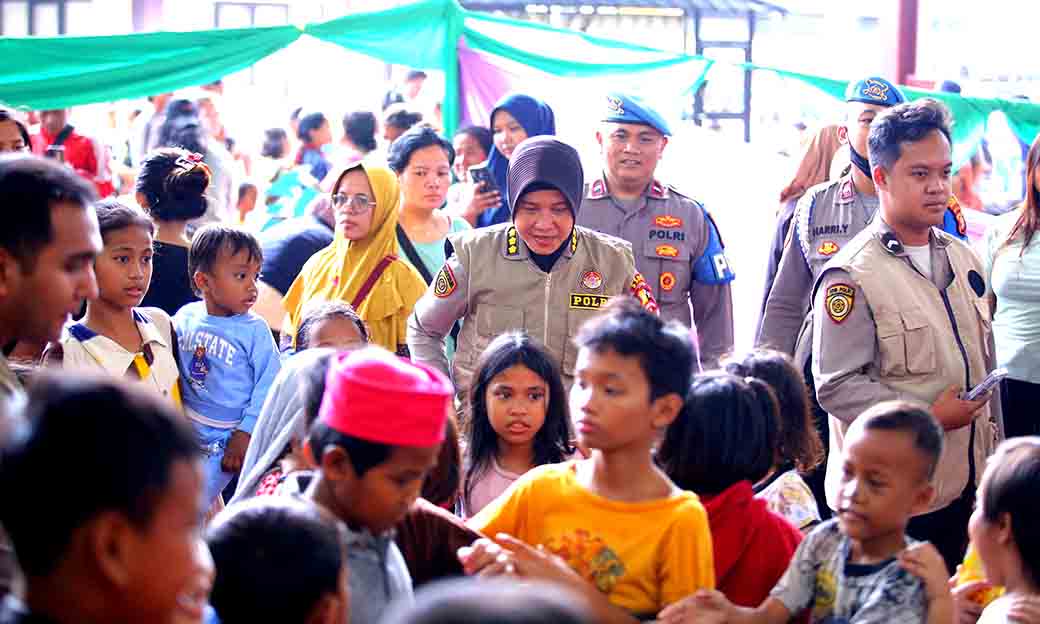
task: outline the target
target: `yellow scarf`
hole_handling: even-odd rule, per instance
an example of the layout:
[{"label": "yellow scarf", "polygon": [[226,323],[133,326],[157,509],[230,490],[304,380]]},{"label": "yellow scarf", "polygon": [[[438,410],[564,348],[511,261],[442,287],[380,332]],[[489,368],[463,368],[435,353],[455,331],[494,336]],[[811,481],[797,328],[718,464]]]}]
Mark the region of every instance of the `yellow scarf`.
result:
[{"label": "yellow scarf", "polygon": [[[352,302],[364,284],[384,257],[397,254],[396,230],[400,201],[400,190],[396,176],[388,168],[360,161],[345,169],[337,179],[332,192],[337,192],[346,173],[359,168],[365,172],[373,190],[375,203],[370,233],[365,239],[354,241],[346,239],[338,227],[333,243],[315,254],[306,264],[283,299],[283,307],[288,313],[293,339],[301,321],[301,312],[307,303],[317,300]],[[402,260],[397,260],[388,267],[356,311],[373,331],[373,343],[383,342],[374,323],[396,316],[407,318],[414,304],[426,289],[426,285],[416,270]],[[403,343],[403,336],[389,337],[385,339],[399,344],[383,344],[393,351]]]}]

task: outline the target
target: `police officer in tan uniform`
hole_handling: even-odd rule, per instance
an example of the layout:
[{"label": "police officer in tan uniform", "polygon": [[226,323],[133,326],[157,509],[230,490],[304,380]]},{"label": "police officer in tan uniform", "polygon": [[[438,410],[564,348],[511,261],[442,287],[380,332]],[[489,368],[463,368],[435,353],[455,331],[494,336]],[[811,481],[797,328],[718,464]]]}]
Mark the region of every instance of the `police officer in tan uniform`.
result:
[{"label": "police officer in tan uniform", "polygon": [[[757,345],[771,347],[795,356],[798,366],[804,366],[811,351],[810,300],[812,286],[829,260],[873,221],[878,208],[878,199],[866,154],[870,124],[880,112],[906,101],[904,94],[893,84],[881,77],[869,77],[849,84],[846,94],[847,112],[845,125],[838,130],[841,140],[849,145],[852,164],[840,178],[811,188],[798,202],[774,282],[767,295],[756,341]],[[944,215],[942,227],[963,240],[965,234],[963,217],[955,203]]]},{"label": "police officer in tan uniform", "polygon": [[731,284],[734,274],[726,258],[720,234],[711,217],[702,205],[656,179],[653,174],[671,133],[664,119],[638,97],[612,93],[607,96],[602,128],[597,134],[605,165],[604,175],[588,184],[577,220],[581,225],[631,242],[637,268],[645,276],[659,303],[662,317],[695,327],[699,338],[700,356],[704,367],[713,367],[721,356],[733,350],[734,338]]},{"label": "police officer in tan uniform", "polygon": [[1000,403],[989,394],[971,402],[962,395],[983,380],[995,366],[987,289],[981,262],[967,245],[939,229],[951,194],[951,150],[948,110],[933,99],[898,105],[878,115],[869,131],[869,150],[873,176],[880,200],[879,218],[833,256],[814,285],[812,368],[820,403],[830,416],[831,446],[826,479],[827,498],[832,509],[836,509],[843,460],[842,442],[849,425],[867,408],[885,400],[910,399],[926,403],[945,430],[944,448],[935,477],[936,497],[928,513],[912,519],[907,530],[912,537],[933,542],[952,569],[964,554],[967,541],[966,528],[972,509],[976,487],[1000,429]]},{"label": "police officer in tan uniform", "polygon": [[550,135],[525,140],[512,154],[508,176],[508,199],[513,222],[461,233],[450,237],[454,250],[423,297],[416,304],[408,325],[408,343],[412,359],[449,372],[443,343],[457,320],[463,321],[452,366],[452,376],[461,398],[467,391],[479,356],[494,337],[511,330],[524,330],[543,343],[560,364],[565,381],[570,387],[577,351],[571,341],[580,326],[614,295],[633,295],[648,309],[658,311],[650,288],[637,271],[630,247],[626,242],[575,225],[575,213],[580,205],[583,177],[581,162],[575,149]]}]

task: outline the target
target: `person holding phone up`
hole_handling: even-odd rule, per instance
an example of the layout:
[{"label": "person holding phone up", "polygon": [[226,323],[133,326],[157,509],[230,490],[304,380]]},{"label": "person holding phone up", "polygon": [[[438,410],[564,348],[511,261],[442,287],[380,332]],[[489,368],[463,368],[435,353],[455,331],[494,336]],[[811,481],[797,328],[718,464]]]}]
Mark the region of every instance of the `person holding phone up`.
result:
[{"label": "person holding phone up", "polygon": [[868,408],[886,400],[915,400],[927,404],[944,429],[944,449],[934,477],[936,495],[927,513],[911,519],[907,531],[915,539],[930,541],[939,550],[951,571],[964,554],[967,543],[966,528],[986,460],[1001,434],[1001,408],[997,390],[970,401],[963,397],[996,367],[988,295],[983,264],[968,245],[940,229],[952,190],[949,112],[941,103],[930,99],[900,104],[879,113],[870,127],[868,144],[872,178],[881,204],[876,218],[831,259],[814,285],[812,366],[819,402],[829,415],[831,442],[825,485],[829,505],[840,515],[869,531],[883,524],[884,510],[870,510],[871,493],[893,484],[856,482],[852,508],[838,509],[839,485],[844,467],[843,438],[851,423]]},{"label": "person holding phone up", "polygon": [[472,188],[471,199],[461,202],[462,207],[459,216],[465,219],[474,227],[481,228],[509,221],[511,212],[506,199],[506,180],[512,155],[517,146],[527,138],[543,135],[555,135],[555,116],[548,104],[531,96],[520,94],[508,94],[497,102],[490,115],[490,127],[492,135],[492,145],[486,162],[468,168]]}]

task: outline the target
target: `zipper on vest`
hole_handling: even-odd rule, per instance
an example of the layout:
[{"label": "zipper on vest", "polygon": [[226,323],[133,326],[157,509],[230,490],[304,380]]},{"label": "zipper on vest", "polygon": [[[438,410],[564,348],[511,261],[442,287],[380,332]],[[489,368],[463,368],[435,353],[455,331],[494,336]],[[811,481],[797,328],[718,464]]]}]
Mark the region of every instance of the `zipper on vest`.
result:
[{"label": "zipper on vest", "polygon": [[[941,296],[953,329],[957,343],[965,365],[965,391],[970,390],[972,386],[970,379],[970,366],[968,356],[959,332],[959,329],[948,296],[946,288],[940,290]],[[976,479],[976,464],[974,454],[974,444],[976,433],[976,423],[974,417],[970,424],[968,453],[969,473],[966,488],[974,488]],[[956,274],[954,280],[951,285],[956,281]]]},{"label": "zipper on vest", "polygon": [[543,343],[548,349],[549,341],[550,296],[552,272],[546,274],[546,278],[544,296],[545,300],[544,307],[545,316],[544,317],[544,330]]},{"label": "zipper on vest", "polygon": [[948,296],[946,289],[941,289],[940,294],[953,329],[959,350],[965,365],[965,386],[966,390],[971,388],[970,375],[970,368],[969,359],[967,353],[960,335],[959,330]]}]

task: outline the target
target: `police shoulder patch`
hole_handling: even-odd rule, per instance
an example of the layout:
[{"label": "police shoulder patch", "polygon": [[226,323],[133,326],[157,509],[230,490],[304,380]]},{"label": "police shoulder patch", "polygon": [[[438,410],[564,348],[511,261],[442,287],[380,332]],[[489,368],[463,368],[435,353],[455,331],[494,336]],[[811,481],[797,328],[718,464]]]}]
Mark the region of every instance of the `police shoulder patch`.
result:
[{"label": "police shoulder patch", "polygon": [[826,311],[833,322],[840,324],[847,318],[853,308],[855,296],[855,289],[850,285],[842,283],[838,283],[831,286],[827,289],[825,303]]},{"label": "police shoulder patch", "polygon": [[659,311],[658,305],[646,280],[639,272],[636,272],[631,284],[631,295],[636,298],[644,309],[650,312],[657,314]]},{"label": "police shoulder patch", "polygon": [[450,267],[446,263],[438,273],[434,280],[434,295],[439,298],[446,298],[453,294],[457,287],[457,281]]},{"label": "police shoulder patch", "polygon": [[967,227],[966,220],[959,202],[955,196],[951,195],[947,204],[948,209],[953,215],[956,221],[956,225],[957,233],[963,237],[967,234]]}]

